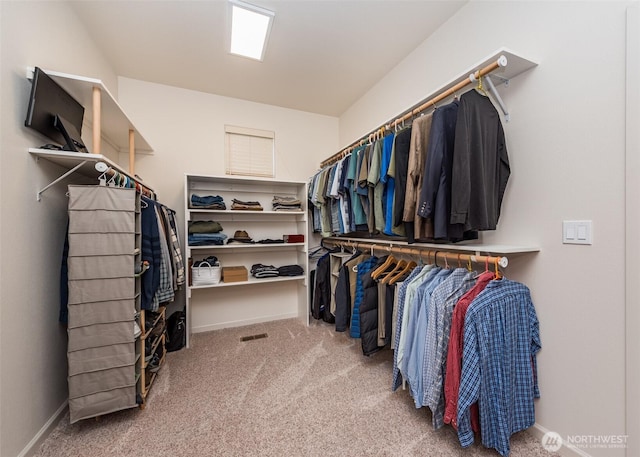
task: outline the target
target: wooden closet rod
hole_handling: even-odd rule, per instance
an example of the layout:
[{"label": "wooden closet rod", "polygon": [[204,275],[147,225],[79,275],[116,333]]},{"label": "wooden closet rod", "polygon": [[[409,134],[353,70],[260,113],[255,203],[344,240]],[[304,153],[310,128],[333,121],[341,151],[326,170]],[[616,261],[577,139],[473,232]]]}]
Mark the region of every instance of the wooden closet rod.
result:
[{"label": "wooden closet rod", "polygon": [[111,178],[118,175],[125,176],[136,184],[143,193],[147,196],[155,200],[155,192],[140,181],[136,179],[128,174],[119,171],[114,169],[103,162],[96,162],[95,167],[97,171],[101,172]]},{"label": "wooden closet rod", "polygon": [[393,245],[379,244],[369,241],[363,242],[359,242],[348,240],[323,239],[322,243],[331,243],[337,246],[348,246],[356,249],[369,250],[377,250],[389,253],[402,254],[417,256],[421,256],[425,255],[429,257],[433,256],[436,261],[437,258],[446,259],[452,261],[469,261],[480,264],[497,265],[504,268],[508,267],[508,258],[504,256],[500,257],[470,254],[464,253],[458,253],[447,251],[444,245],[442,250],[431,248],[395,246]]},{"label": "wooden closet rod", "polygon": [[416,107],[408,110],[402,115],[378,128],[372,131],[367,135],[349,146],[321,162],[321,168],[336,162],[347,155],[358,145],[362,145],[366,142],[383,135],[385,131],[389,131],[395,128],[396,126],[413,117],[430,107],[435,107],[437,103],[456,93],[469,84],[478,80],[480,77],[492,72],[498,68],[503,67],[507,65],[507,58],[502,54],[497,60],[473,73],[463,80],[432,98],[423,102]]}]

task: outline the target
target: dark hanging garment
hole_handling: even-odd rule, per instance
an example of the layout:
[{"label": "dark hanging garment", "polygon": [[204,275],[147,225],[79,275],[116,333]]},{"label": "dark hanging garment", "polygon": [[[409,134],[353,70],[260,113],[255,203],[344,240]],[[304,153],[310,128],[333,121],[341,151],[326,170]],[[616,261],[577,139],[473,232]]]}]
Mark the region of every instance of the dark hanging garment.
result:
[{"label": "dark hanging garment", "polygon": [[429,218],[433,221],[434,239],[447,240],[462,237],[462,233],[456,234],[450,234],[449,226],[451,199],[451,176],[456,124],[459,103],[457,100],[451,103],[436,109],[433,115],[427,150],[427,156],[424,173],[423,186],[421,190],[418,214],[424,218]]},{"label": "dark hanging garment", "polygon": [[142,260],[149,262],[149,268],[141,278],[142,287],[141,302],[141,308],[147,310],[157,309],[158,304],[155,296],[160,284],[160,270],[162,254],[158,222],[154,204],[151,200],[143,196],[141,207],[141,226],[142,232],[141,236]]},{"label": "dark hanging garment", "polygon": [[335,330],[338,332],[343,332],[347,331],[351,317],[351,307],[350,284],[348,270],[347,266],[343,265],[340,269],[338,279],[336,284],[335,293],[336,306],[335,313]]},{"label": "dark hanging garment", "polygon": [[481,95],[475,89],[461,95],[456,127],[452,179],[452,203],[450,219],[451,224],[461,224],[465,230],[495,230],[500,214],[500,209],[510,172],[510,168],[504,134],[499,114],[488,97]]},{"label": "dark hanging garment", "polygon": [[[395,190],[394,199],[393,222],[393,227],[403,225],[404,203],[405,199],[409,157],[412,129],[409,127],[397,133],[395,140]],[[413,231],[413,225],[411,225],[411,231]]]},{"label": "dark hanging garment", "polygon": [[372,278],[371,274],[386,261],[388,255],[379,259],[370,271],[364,274],[362,278],[363,298],[360,308],[360,335],[362,346],[363,354],[367,356],[371,355],[381,349],[378,345],[378,283]]},{"label": "dark hanging garment", "polygon": [[326,313],[330,314],[330,299],[331,295],[330,278],[330,254],[328,253],[318,259],[315,276],[315,286],[314,297],[312,307],[312,317],[316,319],[324,319]]}]

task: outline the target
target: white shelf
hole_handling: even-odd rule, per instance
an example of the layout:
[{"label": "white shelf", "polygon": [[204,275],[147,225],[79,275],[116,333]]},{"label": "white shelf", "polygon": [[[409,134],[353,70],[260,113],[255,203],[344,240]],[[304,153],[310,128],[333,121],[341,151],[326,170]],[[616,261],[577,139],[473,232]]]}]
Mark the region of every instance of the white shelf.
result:
[{"label": "white shelf", "polygon": [[[134,130],[135,148],[137,153],[152,153],[153,149],[124,112],[118,103],[100,79],[91,78],[42,69],[45,73],[53,79],[85,108],[84,119],[91,126],[93,119],[93,88],[98,87],[101,92],[101,130],[103,139],[120,152],[129,152],[129,130]],[[26,77],[31,80],[33,76],[33,68],[28,68]]]},{"label": "white shelf", "polygon": [[215,285],[191,286],[190,285],[190,289],[204,289],[225,287],[242,286],[268,283],[281,282],[296,281],[303,280],[307,277],[304,274],[299,276],[276,277],[270,278],[259,278],[249,277],[247,281],[240,281],[227,283],[221,282]]},{"label": "white shelf", "polygon": [[204,175],[192,174],[187,173],[190,181],[190,188],[195,188],[198,182],[210,183],[213,182],[221,182],[227,185],[234,184],[247,185],[251,188],[258,186],[263,189],[269,189],[271,185],[282,186],[294,188],[307,183],[304,181],[284,181],[271,178],[258,178],[235,176]]},{"label": "white shelf", "polygon": [[372,244],[383,248],[387,245],[392,246],[400,246],[410,248],[425,248],[435,251],[456,251],[470,253],[477,255],[485,254],[519,254],[539,252],[540,248],[536,246],[516,245],[493,245],[478,243],[467,242],[452,244],[428,243],[414,243],[410,244],[402,240],[397,240],[370,238],[340,237],[327,237],[326,240],[348,241],[358,243],[363,243]]},{"label": "white shelf", "polygon": [[96,162],[103,162],[116,171],[139,183],[152,192],[154,190],[140,179],[132,176],[121,168],[121,167],[102,154],[96,154],[68,151],[60,151],[34,148],[30,148],[29,153],[38,159],[42,158],[70,170],[36,193],[38,202],[42,193],[54,184],[72,173],[77,173],[90,178],[95,178],[97,183],[97,179],[102,173],[95,169]]},{"label": "white shelf", "polygon": [[216,250],[220,249],[225,250],[239,249],[244,250],[264,249],[275,248],[280,249],[284,247],[304,247],[306,243],[286,243],[254,244],[232,243],[233,244],[218,245],[196,246],[189,246],[189,249],[193,251],[204,250]]},{"label": "white shelf", "polygon": [[188,208],[188,211],[198,213],[222,214],[225,215],[266,215],[289,216],[295,216],[306,215],[305,211],[269,211],[265,210],[261,211],[243,210],[216,210],[206,209]]}]

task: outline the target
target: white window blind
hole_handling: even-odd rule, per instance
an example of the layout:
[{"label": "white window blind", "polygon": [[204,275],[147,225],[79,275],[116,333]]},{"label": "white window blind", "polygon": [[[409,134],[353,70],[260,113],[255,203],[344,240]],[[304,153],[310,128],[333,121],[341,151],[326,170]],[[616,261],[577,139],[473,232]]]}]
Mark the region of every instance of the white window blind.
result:
[{"label": "white window blind", "polygon": [[269,177],[274,177],[274,132],[262,130],[231,126],[225,126],[225,146],[226,174],[231,175],[239,175]]}]

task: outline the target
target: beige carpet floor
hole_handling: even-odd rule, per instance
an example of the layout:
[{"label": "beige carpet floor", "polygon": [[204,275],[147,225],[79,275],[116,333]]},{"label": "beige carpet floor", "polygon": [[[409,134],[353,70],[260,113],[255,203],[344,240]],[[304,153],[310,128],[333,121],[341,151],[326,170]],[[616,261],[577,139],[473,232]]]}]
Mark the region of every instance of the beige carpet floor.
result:
[{"label": "beige carpet floor", "polygon": [[[330,325],[316,321],[308,328],[295,319],[194,334],[191,348],[168,354],[144,410],[132,409],[70,425],[67,413],[34,455],[41,457],[112,456],[132,457],[205,456],[334,456],[338,457],[365,456],[499,456],[496,451],[484,448],[478,441],[470,448],[462,449],[451,426],[433,431],[429,409],[416,410],[407,391],[392,392],[390,388],[392,353],[388,349],[368,358],[362,355],[360,341],[334,331]],[[550,457],[538,441],[526,432],[520,432],[511,438],[511,456]],[[268,338],[242,342],[241,336],[268,333]]]}]

